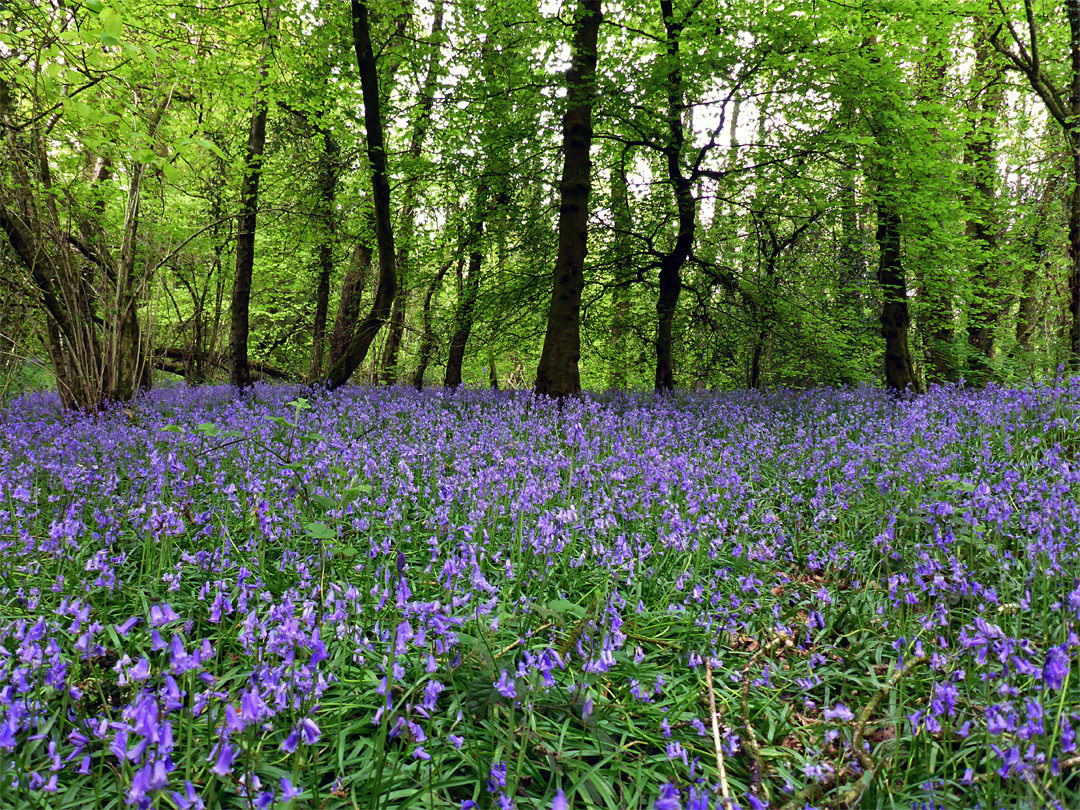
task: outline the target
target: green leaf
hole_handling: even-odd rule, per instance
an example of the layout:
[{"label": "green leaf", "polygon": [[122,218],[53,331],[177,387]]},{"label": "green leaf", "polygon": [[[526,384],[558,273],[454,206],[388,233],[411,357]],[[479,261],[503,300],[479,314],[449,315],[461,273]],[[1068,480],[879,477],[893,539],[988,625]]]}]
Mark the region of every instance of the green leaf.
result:
[{"label": "green leaf", "polygon": [[166,179],[172,182],[180,182],[183,175],[178,169],[169,162],[166,161],[161,163],[161,169]]},{"label": "green leaf", "polygon": [[223,151],[214,143],[204,138],[195,138],[194,142],[206,149],[210,151],[218,157],[224,160],[227,157]]},{"label": "green leaf", "polygon": [[310,497],[312,501],[322,507],[325,512],[335,508],[339,505],[338,501],[325,495],[319,494],[314,494]]},{"label": "green leaf", "polygon": [[321,540],[329,540],[336,539],[337,533],[323,523],[319,522],[312,522],[305,524],[305,529],[310,537]]},{"label": "green leaf", "polygon": [[219,427],[215,424],[211,423],[202,423],[196,426],[196,431],[207,437],[211,437],[219,435],[220,431]]},{"label": "green leaf", "polygon": [[108,8],[104,8],[99,15],[105,34],[114,38],[118,44],[123,35],[124,27],[123,22],[119,14],[114,9]]},{"label": "green leaf", "polygon": [[548,602],[546,607],[555,614],[562,615],[569,613],[579,618],[584,618],[587,614],[586,608],[564,599],[556,599]]},{"label": "green leaf", "polygon": [[99,0],[84,0],[83,6],[95,14],[101,14],[105,7]]}]

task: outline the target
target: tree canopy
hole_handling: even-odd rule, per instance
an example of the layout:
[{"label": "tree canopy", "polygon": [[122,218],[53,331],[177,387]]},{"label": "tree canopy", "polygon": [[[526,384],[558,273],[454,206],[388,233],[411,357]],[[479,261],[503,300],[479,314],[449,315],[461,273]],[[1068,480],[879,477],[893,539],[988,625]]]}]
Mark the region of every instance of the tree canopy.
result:
[{"label": "tree canopy", "polygon": [[292,378],[333,387],[351,381],[528,387],[559,396],[584,388],[876,384],[916,392],[935,382],[1028,380],[1080,360],[1080,56],[1080,9],[1065,0],[734,0],[521,0],[493,3],[429,0],[186,2],[175,0],[8,0],[0,6],[0,256],[6,287],[0,302],[0,345],[5,391],[44,367],[68,405],[91,409],[177,375],[191,382],[228,377],[241,388],[253,377]]}]

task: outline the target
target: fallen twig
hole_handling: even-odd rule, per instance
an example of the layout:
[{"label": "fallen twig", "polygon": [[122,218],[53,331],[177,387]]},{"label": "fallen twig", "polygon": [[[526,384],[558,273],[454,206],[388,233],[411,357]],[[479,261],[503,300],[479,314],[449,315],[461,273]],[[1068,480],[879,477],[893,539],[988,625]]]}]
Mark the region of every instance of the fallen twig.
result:
[{"label": "fallen twig", "polygon": [[777,634],[772,640],[758,648],[743,667],[741,677],[740,719],[744,728],[743,748],[749,754],[758,773],[764,773],[765,769],[755,731],[749,717],[749,706],[750,672],[765,654],[791,640],[791,635]]},{"label": "fallen twig", "polygon": [[[518,639],[501,650],[496,657],[496,659],[502,658],[505,655],[513,650],[514,648],[523,643],[524,639]],[[532,631],[535,634],[554,627],[554,623],[549,622],[544,624]]]},{"label": "fallen twig", "polygon": [[706,681],[713,738],[719,779],[720,783],[722,803],[725,810],[731,810],[731,800],[729,786],[727,780],[719,728],[719,721],[716,706],[711,662],[706,661]]}]

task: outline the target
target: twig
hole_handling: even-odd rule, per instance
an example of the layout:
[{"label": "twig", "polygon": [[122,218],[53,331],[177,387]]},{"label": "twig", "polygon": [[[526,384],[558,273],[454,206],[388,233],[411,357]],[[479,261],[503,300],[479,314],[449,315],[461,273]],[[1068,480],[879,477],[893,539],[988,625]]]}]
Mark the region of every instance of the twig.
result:
[{"label": "twig", "polygon": [[663,646],[674,649],[678,649],[682,646],[675,642],[660,638],[654,638],[641,636],[631,632],[624,631],[625,637],[641,642],[655,644],[659,646]]},{"label": "twig", "polygon": [[731,800],[724,762],[719,727],[719,723],[715,700],[711,662],[706,661],[706,680],[713,737],[718,772],[720,783],[722,803],[725,810],[731,810]]},{"label": "twig", "polygon": [[[519,639],[508,645],[497,654],[496,660],[507,654],[524,641],[524,639]],[[535,634],[554,627],[554,623],[549,622],[544,624],[532,631]]]},{"label": "twig", "polygon": [[784,644],[784,642],[790,640],[791,636],[779,633],[773,640],[762,646],[755,652],[744,666],[741,675],[741,688],[740,717],[745,733],[743,741],[743,746],[761,773],[765,770],[755,732],[749,716],[749,708],[750,672],[765,654]]},{"label": "twig", "polygon": [[875,771],[877,764],[872,757],[864,751],[862,746],[866,727],[871,716],[891,690],[917,665],[927,661],[926,656],[919,656],[912,659],[905,665],[897,669],[889,679],[870,700],[861,712],[852,741],[852,747],[863,768],[868,771]]},{"label": "twig", "polygon": [[[876,763],[870,755],[862,751],[862,742],[870,716],[887,696],[911,669],[927,660],[924,655],[912,659],[904,666],[898,669],[872,698],[861,713],[852,741],[852,747],[864,768],[871,775],[862,787],[846,791],[841,800],[842,805],[850,807],[856,804],[880,771],[882,763]],[[823,781],[809,785],[794,795],[780,810],[797,810],[821,795],[839,779],[839,768]]]}]

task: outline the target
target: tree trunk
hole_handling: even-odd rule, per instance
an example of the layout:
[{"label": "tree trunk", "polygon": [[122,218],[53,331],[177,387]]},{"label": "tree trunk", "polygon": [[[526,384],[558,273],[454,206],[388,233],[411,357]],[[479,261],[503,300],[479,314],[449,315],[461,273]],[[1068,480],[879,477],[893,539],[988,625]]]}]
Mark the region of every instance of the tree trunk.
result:
[{"label": "tree trunk", "polygon": [[1045,231],[1056,207],[1061,201],[1060,196],[1064,179],[1059,175],[1050,178],[1046,184],[1040,197],[1037,212],[1031,235],[1031,260],[1025,267],[1021,280],[1020,299],[1016,321],[1015,338],[1018,347],[1025,352],[1031,352],[1036,325],[1043,315],[1039,311],[1037,283],[1042,270],[1048,277],[1051,264],[1048,258],[1048,245]]},{"label": "tree trunk", "polygon": [[878,278],[884,297],[880,318],[881,334],[885,341],[885,374],[888,387],[897,392],[917,392],[918,386],[909,345],[909,333],[910,319],[908,307],[905,275],[902,260],[900,228],[900,217],[880,190],[877,202],[877,239],[880,253]]},{"label": "tree trunk", "polygon": [[767,330],[763,329],[756,334],[751,356],[751,363],[748,382],[748,387],[753,390],[759,390],[762,386],[762,370],[764,355],[769,334]]},{"label": "tree trunk", "polygon": [[368,159],[371,167],[376,239],[379,261],[379,282],[371,310],[360,324],[341,358],[330,368],[326,382],[331,391],[346,383],[356,368],[364,361],[373,340],[390,313],[396,291],[397,275],[389,181],[382,123],[377,68],[371,40],[366,0],[351,0],[353,42],[356,53],[363,97]]},{"label": "tree trunk", "polygon": [[1044,74],[1038,51],[1038,32],[1033,14],[1027,14],[1027,37],[1022,36],[1012,24],[1005,26],[1018,51],[999,40],[1000,26],[990,37],[990,43],[1018,70],[1026,76],[1031,87],[1043,102],[1049,115],[1061,126],[1072,157],[1071,180],[1072,186],[1068,204],[1069,310],[1067,339],[1069,351],[1069,365],[1074,370],[1080,370],[1080,0],[1063,0],[1070,31],[1068,52],[1069,56],[1068,91],[1067,96]]},{"label": "tree trunk", "polygon": [[492,390],[499,390],[500,385],[497,371],[495,351],[493,346],[489,344],[488,351],[488,376],[489,388]]},{"label": "tree trunk", "polygon": [[672,348],[672,327],[682,286],[681,269],[691,252],[696,231],[696,210],[691,181],[684,175],[681,162],[685,137],[683,115],[686,110],[680,62],[680,38],[683,25],[675,21],[672,0],[659,0],[667,41],[667,53],[670,63],[667,79],[668,123],[669,139],[664,150],[668,179],[672,186],[678,214],[678,233],[673,248],[660,260],[659,291],[656,307],[658,318],[656,354],[655,389],[657,393],[672,391],[674,387]]},{"label": "tree trunk", "polygon": [[[382,375],[384,384],[395,384],[400,376],[398,368],[400,348],[405,324],[410,279],[413,269],[410,264],[410,256],[415,227],[415,213],[421,178],[418,167],[409,179],[405,187],[397,256],[398,279],[398,294],[393,307],[382,359]],[[418,162],[429,126],[441,68],[441,36],[443,29],[444,3],[440,0],[435,5],[431,33],[431,49],[424,83],[408,151],[408,157],[414,165]]]},{"label": "tree trunk", "polygon": [[[1069,215],[1068,230],[1069,246],[1068,253],[1070,261],[1068,282],[1069,294],[1069,310],[1070,316],[1068,337],[1070,354],[1069,363],[1074,370],[1080,368],[1080,133],[1074,133],[1072,137],[1072,187],[1069,199]],[[1080,51],[1080,47],[1073,50]]]},{"label": "tree trunk", "polygon": [[626,355],[627,333],[629,328],[631,299],[629,287],[633,270],[630,252],[630,231],[632,224],[627,181],[625,171],[626,156],[622,155],[611,171],[611,201],[615,232],[613,247],[615,269],[614,276],[613,310],[611,332],[611,358],[609,366],[609,386],[616,389],[626,389],[628,382],[628,361]]},{"label": "tree trunk", "polygon": [[967,375],[975,383],[986,383],[992,376],[991,361],[994,353],[995,327],[1002,313],[1004,279],[996,272],[992,257],[997,249],[994,217],[997,173],[994,133],[1004,96],[1003,69],[985,31],[980,31],[976,45],[975,82],[981,88],[982,100],[975,104],[976,119],[966,143],[965,163],[971,167],[972,183],[969,205],[972,216],[967,225],[967,236],[975,242],[979,252],[979,258],[971,269],[972,301],[968,316],[967,335],[969,348]]},{"label": "tree trunk", "polygon": [[372,267],[374,248],[368,235],[364,233],[354,247],[343,283],[334,324],[331,331],[327,365],[333,366],[343,357],[354,334],[359,319],[365,291]]},{"label": "tree trunk", "polygon": [[1070,197],[1068,234],[1069,238],[1069,311],[1070,315],[1069,334],[1070,366],[1074,372],[1080,369],[1080,128],[1080,48],[1080,0],[1064,0],[1070,29],[1070,91],[1068,100],[1070,116],[1066,130],[1072,158],[1072,185]]},{"label": "tree trunk", "polygon": [[326,338],[326,330],[328,314],[330,281],[333,270],[334,227],[336,191],[340,166],[340,148],[330,131],[323,129],[323,153],[320,166],[321,218],[322,235],[318,251],[318,273],[316,287],[316,306],[314,316],[312,349],[307,380],[314,382],[322,377]]},{"label": "tree trunk", "polygon": [[272,4],[267,11],[266,32],[259,68],[259,80],[256,90],[254,109],[250,125],[240,196],[240,211],[237,222],[238,226],[235,267],[231,303],[231,317],[229,347],[230,363],[230,384],[240,390],[251,385],[251,376],[248,356],[249,314],[251,289],[254,261],[258,198],[266,131],[267,105],[264,86],[267,78],[267,60],[270,49],[273,9]]},{"label": "tree trunk", "polygon": [[[453,261],[448,261],[442,266],[437,274],[432,280],[425,297],[422,312],[423,334],[419,351],[418,365],[413,378],[413,385],[418,390],[422,390],[425,374],[436,345],[436,338],[431,316],[432,303],[437,293],[442,281]],[[464,263],[464,255],[459,260]]]},{"label": "tree trunk", "polygon": [[463,360],[473,324],[473,316],[478,297],[483,256],[484,213],[486,190],[482,187],[486,180],[481,180],[481,187],[478,191],[477,210],[477,218],[470,227],[468,271],[455,315],[455,330],[451,339],[444,380],[444,387],[455,389],[461,385]]},{"label": "tree trunk", "polygon": [[[130,171],[125,210],[116,259],[104,227],[98,185],[111,178],[111,161],[104,157],[88,189],[91,202],[89,212],[71,205],[72,194],[56,192],[44,126],[34,119],[25,126],[12,125],[14,112],[9,85],[0,78],[0,129],[4,130],[3,155],[7,176],[0,186],[0,230],[6,237],[13,254],[28,272],[33,294],[45,313],[45,345],[56,376],[58,393],[66,407],[94,410],[110,401],[126,400],[150,383],[147,353],[136,312],[149,274],[137,273],[141,194],[145,167],[137,161]],[[147,134],[154,139],[172,95],[165,92],[145,120]]]},{"label": "tree trunk", "polygon": [[587,243],[591,163],[593,82],[596,70],[598,33],[601,20],[601,0],[578,0],[576,15],[571,67],[567,74],[568,106],[563,119],[564,164],[560,187],[558,246],[544,345],[536,376],[535,389],[537,394],[559,397],[578,394],[580,390],[579,362],[580,356],[580,311]]}]

